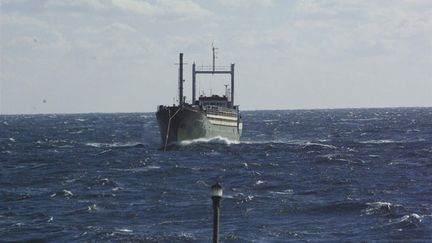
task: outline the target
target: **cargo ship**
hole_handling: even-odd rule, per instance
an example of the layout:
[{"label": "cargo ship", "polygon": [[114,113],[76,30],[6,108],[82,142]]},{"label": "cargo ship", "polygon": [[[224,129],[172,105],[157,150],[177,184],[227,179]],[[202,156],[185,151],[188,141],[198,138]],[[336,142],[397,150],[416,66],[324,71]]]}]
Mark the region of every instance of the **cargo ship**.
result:
[{"label": "cargo ship", "polygon": [[[167,106],[159,105],[157,109],[156,115],[160,131],[161,139],[161,146],[165,149],[170,145],[183,141],[193,140],[202,138],[209,139],[220,137],[233,141],[239,141],[242,131],[242,124],[239,106],[234,104],[234,70],[235,64],[231,64],[228,68],[215,67],[215,49],[213,46],[213,65],[206,67],[197,65],[193,62],[192,69],[192,99],[191,103],[186,103],[186,98],[183,94],[183,53],[179,53],[179,69],[178,92],[178,105]],[[225,95],[212,95],[207,96],[203,95],[196,97],[196,87],[197,75],[230,75],[230,85],[225,85]]]}]

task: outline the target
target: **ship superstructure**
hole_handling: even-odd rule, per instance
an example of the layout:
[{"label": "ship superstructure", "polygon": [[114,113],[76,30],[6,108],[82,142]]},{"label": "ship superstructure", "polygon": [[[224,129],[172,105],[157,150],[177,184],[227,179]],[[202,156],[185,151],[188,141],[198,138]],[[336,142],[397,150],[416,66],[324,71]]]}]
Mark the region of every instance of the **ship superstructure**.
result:
[{"label": "ship superstructure", "polygon": [[[178,102],[178,105],[168,106],[159,105],[156,115],[159,125],[162,143],[164,149],[170,144],[177,142],[202,138],[209,138],[222,137],[230,140],[239,141],[242,131],[242,123],[239,108],[234,102],[234,69],[235,65],[231,64],[229,69],[219,68],[215,66],[215,49],[213,46],[213,65],[209,67],[198,66],[193,62],[192,69],[192,103],[190,104],[185,102],[185,97],[183,94],[183,53],[180,53],[179,58]],[[196,98],[196,83],[198,75],[230,75],[231,81],[230,85],[225,85],[226,95],[214,95],[206,96],[202,95]]]}]

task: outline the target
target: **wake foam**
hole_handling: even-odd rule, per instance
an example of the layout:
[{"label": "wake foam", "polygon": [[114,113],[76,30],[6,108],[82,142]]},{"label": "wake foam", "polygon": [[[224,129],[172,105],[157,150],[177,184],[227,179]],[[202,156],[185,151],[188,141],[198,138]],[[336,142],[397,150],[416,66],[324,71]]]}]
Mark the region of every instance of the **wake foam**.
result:
[{"label": "wake foam", "polygon": [[289,145],[300,146],[305,149],[311,149],[315,148],[322,149],[337,149],[337,147],[333,145],[315,142],[304,140],[287,140],[289,141],[283,140],[269,140],[257,141],[251,140],[247,140],[245,141],[240,141],[241,144],[248,144],[246,145],[252,144],[250,145],[259,144],[257,145],[264,144],[273,144],[277,145],[278,144],[285,145]]},{"label": "wake foam", "polygon": [[226,138],[219,136],[211,138],[201,138],[197,139],[189,140],[182,141],[176,144],[178,144],[184,146],[192,145],[197,144],[220,144],[229,145],[234,144],[238,144],[241,142],[234,140],[230,140]]}]

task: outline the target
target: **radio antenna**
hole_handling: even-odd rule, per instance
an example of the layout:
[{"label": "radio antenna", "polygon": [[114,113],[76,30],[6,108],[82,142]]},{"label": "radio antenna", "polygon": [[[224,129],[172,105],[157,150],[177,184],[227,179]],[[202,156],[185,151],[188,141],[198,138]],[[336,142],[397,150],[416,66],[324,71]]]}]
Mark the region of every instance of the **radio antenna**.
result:
[{"label": "radio antenna", "polygon": [[215,69],[215,59],[217,58],[216,55],[216,50],[219,49],[215,47],[213,43],[212,42],[212,47],[213,61],[212,70],[214,75]]}]

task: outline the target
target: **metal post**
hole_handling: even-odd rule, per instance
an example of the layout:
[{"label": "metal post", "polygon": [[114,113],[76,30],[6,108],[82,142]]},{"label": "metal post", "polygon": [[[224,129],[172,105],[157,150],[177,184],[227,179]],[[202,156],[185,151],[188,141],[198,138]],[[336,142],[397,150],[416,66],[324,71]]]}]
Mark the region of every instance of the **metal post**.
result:
[{"label": "metal post", "polygon": [[180,53],[179,56],[179,106],[182,106],[183,104],[184,99],[183,94],[183,53]]},{"label": "metal post", "polygon": [[220,184],[216,182],[216,184],[212,186],[212,191],[213,211],[213,243],[219,243],[219,233],[220,213],[220,204],[222,196],[223,190]]},{"label": "metal post", "polygon": [[231,64],[231,104],[234,109],[234,64]]},{"label": "metal post", "polygon": [[196,72],[195,72],[196,70],[195,63],[193,63],[192,68],[192,104],[195,104],[196,96]]},{"label": "metal post", "polygon": [[219,231],[220,213],[220,198],[216,197],[212,197],[213,201],[213,218],[214,216],[213,225],[213,241],[214,243],[218,243],[219,241]]}]

